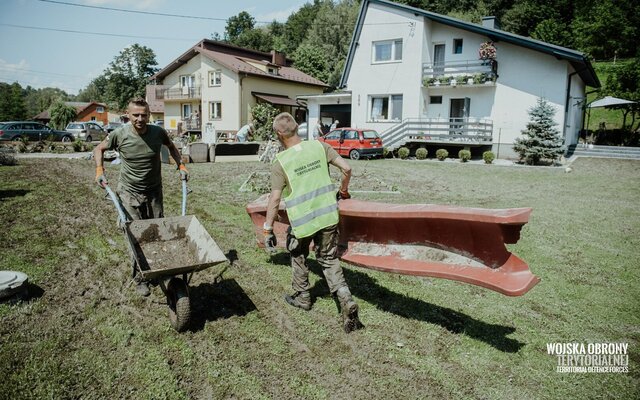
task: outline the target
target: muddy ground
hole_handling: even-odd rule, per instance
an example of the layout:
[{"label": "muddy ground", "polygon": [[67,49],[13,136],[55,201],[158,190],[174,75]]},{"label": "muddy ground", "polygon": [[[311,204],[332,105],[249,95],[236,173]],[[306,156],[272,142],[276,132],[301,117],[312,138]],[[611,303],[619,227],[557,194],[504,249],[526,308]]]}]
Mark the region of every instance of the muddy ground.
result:
[{"label": "muddy ground", "polygon": [[[310,313],[291,308],[281,297],[291,289],[287,254],[268,255],[256,247],[251,223],[243,207],[259,193],[237,191],[252,171],[266,171],[269,167],[258,163],[192,164],[188,213],[194,214],[233,262],[218,283],[214,269],[197,272],[190,283],[193,323],[185,334],[170,329],[165,298],[156,286],[148,299],[135,294],[126,244],[116,225],[116,211],[95,184],[92,160],[21,160],[18,166],[0,167],[0,215],[2,246],[0,269],[24,270],[31,278],[31,299],[0,305],[0,399],[43,398],[170,398],[274,398],[299,399],[475,398],[494,399],[579,397],[588,398],[632,398],[638,390],[639,274],[634,266],[640,232],[637,222],[640,166],[632,161],[591,161],[576,165],[572,176],[557,170],[476,166],[379,160],[354,162],[354,187],[364,190],[399,189],[403,195],[367,194],[359,198],[390,202],[418,202],[496,208],[533,206],[535,211],[518,244],[511,247],[543,281],[524,297],[510,298],[473,286],[441,280],[391,275],[345,265],[345,275],[359,304],[366,329],[347,335],[341,331],[339,315],[316,262],[310,261],[314,305]],[[546,342],[577,342],[598,341],[631,343],[629,374],[556,374],[556,359],[546,354]],[[163,165],[166,215],[179,215],[180,189],[176,167]],[[107,166],[107,175],[115,187],[118,167]],[[376,187],[366,185],[367,173],[375,177]],[[589,224],[575,223],[589,216]]]}]

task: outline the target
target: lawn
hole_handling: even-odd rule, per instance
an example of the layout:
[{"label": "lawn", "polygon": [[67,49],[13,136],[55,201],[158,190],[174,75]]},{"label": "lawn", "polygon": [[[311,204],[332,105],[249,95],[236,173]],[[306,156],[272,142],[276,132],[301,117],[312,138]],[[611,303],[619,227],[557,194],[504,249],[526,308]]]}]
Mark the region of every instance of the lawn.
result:
[{"label": "lawn", "polygon": [[[177,333],[170,328],[164,297],[157,286],[147,299],[135,295],[124,239],[116,227],[116,211],[93,182],[92,160],[21,160],[18,166],[0,168],[0,221],[3,227],[0,268],[26,272],[35,286],[29,302],[0,304],[0,399],[87,398],[185,399],[190,398],[366,399],[469,398],[489,399],[638,398],[640,355],[640,272],[636,255],[640,244],[640,161],[579,158],[570,174],[559,168],[490,166],[426,161],[379,160],[354,162],[354,188],[366,189],[369,181],[395,186],[402,194],[355,194],[360,199],[405,203],[429,203],[491,208],[533,207],[533,213],[518,242],[509,249],[526,261],[542,282],[522,297],[508,297],[474,286],[443,280],[395,275],[344,265],[346,277],[361,308],[361,318],[367,329],[347,335],[341,331],[339,315],[315,261],[311,261],[314,306],[310,312],[292,308],[281,297],[291,289],[286,254],[272,258],[256,247],[252,227],[243,207],[259,194],[237,191],[250,172],[269,168],[259,163],[191,164],[189,213],[195,214],[226,254],[234,249],[238,256],[217,284],[212,269],[196,273],[191,284],[194,322],[189,332]],[[627,342],[630,350],[629,373],[596,374],[556,373],[556,357],[546,354],[548,342]],[[173,166],[164,167],[166,215],[179,214],[180,182]],[[107,166],[107,175],[115,183],[118,167]]]}]

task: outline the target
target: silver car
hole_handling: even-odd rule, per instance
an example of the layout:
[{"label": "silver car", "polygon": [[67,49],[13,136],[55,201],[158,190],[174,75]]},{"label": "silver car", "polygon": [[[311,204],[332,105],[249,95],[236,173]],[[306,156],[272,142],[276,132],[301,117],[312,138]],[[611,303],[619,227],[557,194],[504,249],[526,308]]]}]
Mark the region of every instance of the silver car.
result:
[{"label": "silver car", "polygon": [[97,140],[100,141],[104,139],[107,135],[107,133],[101,126],[94,122],[71,122],[66,126],[65,130],[72,133],[75,139],[89,142]]}]

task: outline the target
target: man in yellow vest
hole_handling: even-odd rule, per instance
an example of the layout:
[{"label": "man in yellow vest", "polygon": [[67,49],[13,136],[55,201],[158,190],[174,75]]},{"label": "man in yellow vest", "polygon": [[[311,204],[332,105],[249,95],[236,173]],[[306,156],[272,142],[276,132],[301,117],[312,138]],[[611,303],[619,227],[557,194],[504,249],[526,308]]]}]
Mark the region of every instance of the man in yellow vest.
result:
[{"label": "man in yellow vest", "polygon": [[[343,319],[344,329],[347,333],[363,327],[358,317],[358,305],[353,299],[344,277],[337,254],[338,236],[338,211],[337,198],[349,199],[348,187],[352,169],[330,146],[320,141],[302,141],[297,133],[298,126],[290,113],[281,113],[274,118],[273,128],[285,150],[277,155],[271,169],[271,189],[264,228],[266,248],[271,249],[276,246],[276,238],[273,232],[273,224],[277,215],[281,198],[283,195],[291,230],[287,240],[287,248],[290,252],[293,272],[292,288],[296,292],[292,295],[285,295],[285,299],[288,304],[306,310],[311,310],[310,284],[308,279],[309,269],[305,264],[311,242],[315,243],[317,260],[321,265],[331,293],[338,298]],[[341,185],[337,195],[329,174],[328,163],[338,167],[342,173]]]}]

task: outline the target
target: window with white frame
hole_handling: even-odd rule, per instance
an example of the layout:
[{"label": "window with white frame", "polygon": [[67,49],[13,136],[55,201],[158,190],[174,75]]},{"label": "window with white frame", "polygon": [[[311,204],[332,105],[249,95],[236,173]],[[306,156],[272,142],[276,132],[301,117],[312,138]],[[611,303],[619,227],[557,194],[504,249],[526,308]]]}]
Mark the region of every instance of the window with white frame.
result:
[{"label": "window with white frame", "polygon": [[194,87],[195,85],[195,77],[192,75],[181,75],[180,78],[180,86],[183,87]]},{"label": "window with white frame", "polygon": [[102,106],[97,106],[96,108],[96,112],[99,113],[104,113],[104,107]]},{"label": "window with white frame", "polygon": [[220,102],[209,102],[209,113],[210,119],[214,120],[223,118],[222,117],[222,103]]},{"label": "window with white frame", "polygon": [[369,121],[398,121],[402,119],[402,109],[403,95],[386,95],[384,96],[371,96],[371,103],[369,117]]},{"label": "window with white frame", "polygon": [[221,81],[222,75],[221,70],[216,70],[214,71],[209,71],[209,85],[210,87],[215,86],[221,86]]},{"label": "window with white frame", "polygon": [[373,42],[373,62],[376,63],[385,62],[402,61],[402,39],[397,39],[395,40],[389,40],[383,41]]}]

